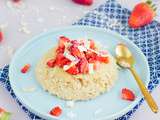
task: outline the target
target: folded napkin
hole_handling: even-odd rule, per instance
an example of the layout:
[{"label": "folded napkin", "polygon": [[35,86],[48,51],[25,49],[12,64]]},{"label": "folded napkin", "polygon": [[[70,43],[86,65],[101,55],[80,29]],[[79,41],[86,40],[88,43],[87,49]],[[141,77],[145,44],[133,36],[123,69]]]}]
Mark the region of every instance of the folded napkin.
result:
[{"label": "folded napkin", "polygon": [[[150,69],[151,76],[150,77],[150,82],[148,86],[148,88],[151,92],[159,83],[160,79],[160,25],[158,22],[154,21],[150,24],[142,28],[135,30],[131,28],[130,29],[127,22],[130,14],[130,11],[122,7],[114,0],[110,0],[105,3],[97,8],[90,12],[85,16],[77,22],[72,25],[86,25],[104,28],[105,29],[109,29],[117,32],[122,35],[127,37],[132,41],[142,50],[148,61]],[[2,82],[2,84],[21,107],[28,115],[32,120],[41,120],[43,119],[37,116],[33,113],[29,111],[26,107],[21,104],[14,93],[10,85],[8,74],[8,70],[9,66],[6,66],[0,70],[0,82]],[[126,120],[130,118],[130,117],[142,103],[145,100],[141,99],[137,105],[130,111],[121,117],[116,119],[119,120]]]}]

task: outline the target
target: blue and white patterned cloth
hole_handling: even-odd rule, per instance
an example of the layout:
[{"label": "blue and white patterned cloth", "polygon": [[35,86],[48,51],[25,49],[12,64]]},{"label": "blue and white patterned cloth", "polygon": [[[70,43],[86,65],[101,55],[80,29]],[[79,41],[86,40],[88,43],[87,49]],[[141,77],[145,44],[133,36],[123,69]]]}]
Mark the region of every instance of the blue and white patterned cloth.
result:
[{"label": "blue and white patterned cloth", "polygon": [[[105,3],[89,13],[83,18],[78,21],[73,25],[87,25],[99,27],[106,29],[109,29],[117,32],[122,35],[127,37],[132,41],[142,50],[144,54],[147,58],[149,63],[151,75],[150,78],[151,80],[149,84],[148,89],[151,91],[159,84],[160,80],[160,23],[154,21],[150,24],[146,26],[136,30],[129,28],[127,21],[130,14],[130,11],[126,9],[121,7],[115,0],[110,0]],[[28,115],[32,120],[41,120],[43,119],[37,116],[33,113],[29,111],[26,107],[21,104],[14,93],[11,87],[9,82],[8,71],[9,66],[5,66],[4,68],[0,70],[0,81],[4,87],[8,90],[11,95],[21,107]],[[137,105],[130,111],[121,117],[116,119],[119,120],[128,120],[130,117],[142,103],[145,100],[141,99]]]}]

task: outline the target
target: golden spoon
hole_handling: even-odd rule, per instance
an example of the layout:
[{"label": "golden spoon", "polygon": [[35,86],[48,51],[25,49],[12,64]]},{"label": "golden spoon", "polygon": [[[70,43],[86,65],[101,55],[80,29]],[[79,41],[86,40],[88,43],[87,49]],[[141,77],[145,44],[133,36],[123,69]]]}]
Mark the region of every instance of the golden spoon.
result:
[{"label": "golden spoon", "polygon": [[158,111],[158,107],[151,95],[148,91],[144,84],[136,72],[133,67],[134,63],[134,59],[132,54],[129,49],[128,49],[126,45],[122,44],[118,44],[116,48],[116,56],[117,62],[120,66],[124,68],[128,68],[130,70],[134,77],[143,95],[151,109],[154,113],[157,113]]}]

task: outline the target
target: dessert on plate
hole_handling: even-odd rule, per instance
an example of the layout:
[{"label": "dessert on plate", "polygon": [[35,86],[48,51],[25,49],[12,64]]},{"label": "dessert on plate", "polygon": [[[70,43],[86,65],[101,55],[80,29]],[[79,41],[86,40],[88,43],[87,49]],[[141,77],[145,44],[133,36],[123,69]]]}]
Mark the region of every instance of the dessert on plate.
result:
[{"label": "dessert on plate", "polygon": [[52,94],[57,96],[62,99],[69,100],[85,100],[92,99],[98,96],[106,91],[110,90],[115,83],[116,80],[118,76],[118,72],[116,62],[115,60],[109,52],[105,50],[101,50],[101,48],[95,41],[90,39],[88,40],[83,39],[79,40],[73,40],[68,38],[64,36],[60,36],[59,39],[58,45],[49,50],[40,60],[37,64],[35,71],[37,80],[40,83],[44,90],[45,90]]}]

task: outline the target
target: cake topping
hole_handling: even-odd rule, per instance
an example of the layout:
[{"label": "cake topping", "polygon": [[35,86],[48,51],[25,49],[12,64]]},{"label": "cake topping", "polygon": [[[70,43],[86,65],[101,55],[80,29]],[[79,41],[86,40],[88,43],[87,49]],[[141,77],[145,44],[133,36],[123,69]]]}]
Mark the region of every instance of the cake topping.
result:
[{"label": "cake topping", "polygon": [[82,74],[88,74],[86,73],[93,74],[94,72],[94,70],[98,70],[99,68],[100,63],[109,63],[108,51],[100,51],[96,46],[96,42],[95,44],[94,40],[83,40],[85,39],[77,40],[72,40],[64,36],[61,36],[59,39],[58,48],[57,46],[56,53],[56,58],[48,61],[47,62],[48,67],[52,68],[53,67],[57,66],[61,68],[63,68],[63,70],[73,75]]}]

